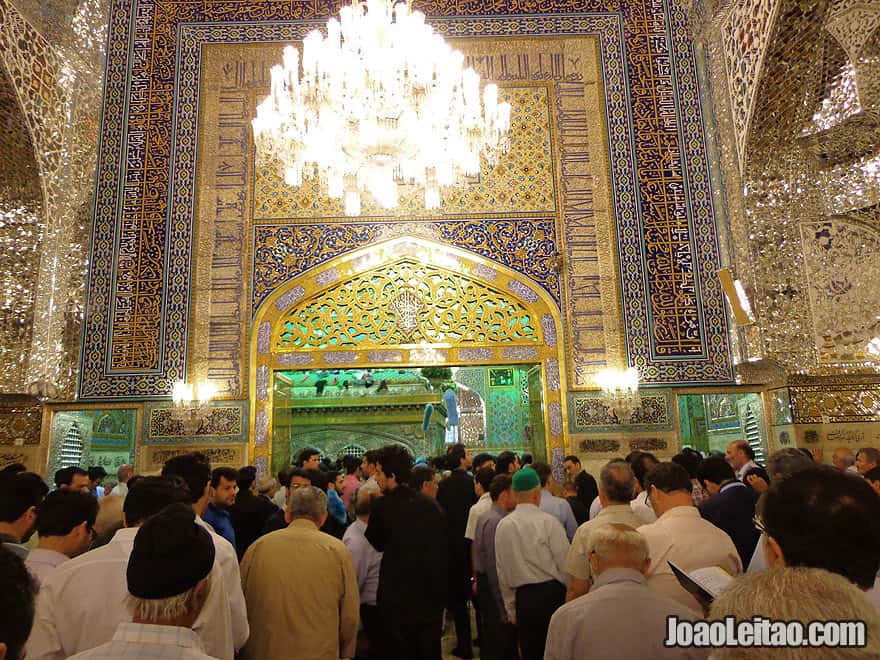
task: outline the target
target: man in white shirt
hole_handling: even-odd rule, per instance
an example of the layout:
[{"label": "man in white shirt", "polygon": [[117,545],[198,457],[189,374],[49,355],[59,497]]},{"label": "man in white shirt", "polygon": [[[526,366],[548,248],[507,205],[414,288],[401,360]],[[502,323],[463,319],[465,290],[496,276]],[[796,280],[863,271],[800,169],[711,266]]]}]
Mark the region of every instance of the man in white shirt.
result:
[{"label": "man in white shirt", "polygon": [[831,462],[833,466],[842,471],[852,470],[855,471],[854,464],[855,460],[855,456],[850,448],[846,447],[838,447],[833,452]]},{"label": "man in white shirt", "polygon": [[369,519],[373,496],[362,496],[355,503],[356,520],[346,529],[342,541],[353,557],[360,598],[360,617],[363,631],[370,643],[370,658],[381,658],[379,651],[381,647],[382,628],[376,601],[382,553],[376,551],[366,538],[365,534]]},{"label": "man in white shirt", "polygon": [[[119,624],[131,622],[131,615],[125,606],[128,596],[126,581],[127,567],[139,525],[169,505],[181,502],[188,503],[191,494],[179,481],[161,477],[144,477],[130,489],[123,511],[126,527],[119,530],[108,544],[64,563],[45,579],[38,595],[34,627],[27,645],[27,657],[31,660],[59,660],[111,641]],[[215,559],[211,575],[212,585],[201,614],[192,626],[210,655],[225,660],[232,660],[234,653],[229,599],[219,564]]]},{"label": "man in white shirt", "polygon": [[565,499],[553,495],[549,490],[550,479],[552,471],[548,463],[538,462],[531,466],[538,474],[542,489],[539,509],[555,517],[563,525],[569,542],[573,538],[578,526],[570,505]]},{"label": "man in white shirt", "polygon": [[133,465],[125,464],[118,468],[117,473],[118,482],[108,495],[125,497],[128,492],[128,482],[134,473]]},{"label": "man in white shirt", "polygon": [[655,467],[659,462],[653,454],[646,452],[639,452],[632,459],[630,464],[632,468],[638,486],[637,488],[638,492],[631,501],[631,507],[634,512],[646,524],[654,523],[657,519],[657,515],[647,500],[648,493],[645,484],[646,474]]},{"label": "man in white shirt", "polygon": [[501,593],[509,620],[516,625],[523,660],[542,660],[550,618],[555,610],[564,602],[566,578],[564,571],[564,564],[569,545],[564,529],[557,519],[538,508],[542,491],[538,474],[530,466],[513,473],[513,487],[517,501],[517,507],[498,523],[495,539],[496,563]]},{"label": "man in white shirt", "polygon": [[493,468],[482,468],[475,473],[474,480],[475,481],[474,488],[476,494],[479,498],[477,502],[471,506],[468,515],[465,532],[465,538],[470,541],[474,540],[477,523],[481,515],[492,508],[492,502],[489,491],[492,480],[496,474]]},{"label": "man in white shirt", "polygon": [[665,660],[706,659],[710,650],[695,648],[668,648],[664,644],[667,634],[667,618],[674,615],[683,620],[696,620],[695,613],[673,600],[655,593],[647,586],[644,574],[650,563],[647,544],[642,536],[631,527],[611,522],[592,531],[586,549],[595,583],[589,593],[568,603],[557,610],[551,620],[544,660],[605,660],[609,658],[633,659],[638,658]]},{"label": "man in white shirt", "polygon": [[669,565],[670,561],[686,572],[701,568],[717,566],[734,576],[742,572],[742,564],[735,545],[727,534],[702,518],[691,497],[692,482],[688,473],[681,465],[669,462],[659,464],[648,473],[645,480],[650,503],[659,517],[655,523],[642,526],[638,530],[648,542],[651,565],[646,574],[649,586],[658,593],[673,599],[701,614],[702,608],[698,601],[680,585]]},{"label": "man in white shirt", "polygon": [[98,512],[98,501],[92,495],[73,491],[54,491],[48,495],[41,505],[36,522],[36,529],[39,539],[37,547],[30,552],[26,560],[26,565],[38,585],[58,566],[88,550]]},{"label": "man in white shirt", "polygon": [[231,633],[236,653],[247,641],[249,634],[249,627],[237,553],[233,545],[214,531],[212,527],[202,519],[206,511],[211,493],[211,465],[202,453],[192,453],[174,457],[168,460],[163,467],[162,475],[179,477],[185,481],[190,492],[190,501],[196,516],[196,522],[206,528],[210,533],[215,545],[217,563],[220,565],[231,617]]},{"label": "man in white shirt", "polygon": [[193,629],[213,586],[207,581],[215,564],[215,549],[209,533],[195,522],[195,513],[184,503],[178,503],[151,517],[138,529],[127,564],[126,581],[129,595],[126,601],[127,608],[132,612],[132,621],[118,624],[111,641],[73,656],[77,660],[113,659],[117,658],[179,660],[208,660],[199,637]]},{"label": "man in white shirt", "polygon": [[378,455],[378,450],[368,450],[363,456],[361,466],[361,474],[366,480],[362,486],[357,491],[358,494],[362,493],[365,494],[371,493],[378,494],[380,490],[376,477],[376,463]]},{"label": "man in white shirt", "polygon": [[597,517],[583,524],[578,528],[565,562],[565,571],[570,576],[566,598],[567,602],[587,593],[590,589],[592,574],[588,553],[591,535],[599,527],[609,524],[621,524],[635,529],[645,524],[633,511],[630,505],[630,499],[635,486],[635,480],[631,467],[624,461],[617,460],[610,462],[601,469],[599,483],[599,497],[602,503],[602,508]]}]

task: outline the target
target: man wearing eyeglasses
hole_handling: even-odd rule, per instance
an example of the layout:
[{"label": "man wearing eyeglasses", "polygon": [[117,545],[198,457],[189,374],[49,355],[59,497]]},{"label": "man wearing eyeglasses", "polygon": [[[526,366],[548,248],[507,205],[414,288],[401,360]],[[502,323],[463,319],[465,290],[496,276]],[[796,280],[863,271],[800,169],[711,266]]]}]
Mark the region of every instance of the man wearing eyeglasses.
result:
[{"label": "man wearing eyeglasses", "polygon": [[662,462],[655,467],[645,476],[645,486],[648,493],[648,501],[658,516],[656,523],[641,526],[638,530],[647,540],[651,564],[646,574],[648,586],[661,595],[665,595],[698,612],[702,612],[702,607],[693,596],[680,585],[669,564],[670,560],[687,573],[700,568],[718,566],[733,576],[742,572],[742,563],[736,547],[728,534],[702,518],[693,503],[691,495],[692,483],[686,469],[676,463]]},{"label": "man wearing eyeglasses", "polygon": [[26,565],[38,585],[58,566],[88,550],[93,534],[93,529],[99,508],[98,500],[89,494],[72,491],[54,491],[48,495],[41,505],[36,521],[36,529],[39,540],[37,547],[30,552],[26,560]]},{"label": "man wearing eyeglasses", "polygon": [[766,566],[771,567],[804,567],[821,568],[841,575],[869,593],[869,598],[876,604],[880,603],[880,591],[877,576],[880,569],[880,500],[865,481],[826,466],[817,466],[797,473],[773,485],[764,499],[761,515],[754,520],[764,539]]}]

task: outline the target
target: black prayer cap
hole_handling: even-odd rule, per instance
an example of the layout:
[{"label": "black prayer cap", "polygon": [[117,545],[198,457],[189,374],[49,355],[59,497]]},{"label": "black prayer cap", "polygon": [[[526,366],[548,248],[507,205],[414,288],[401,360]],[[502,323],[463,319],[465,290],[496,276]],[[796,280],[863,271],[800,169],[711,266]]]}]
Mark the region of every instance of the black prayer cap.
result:
[{"label": "black prayer cap", "polygon": [[215,548],[210,534],[195,522],[195,515],[191,507],[180,503],[169,506],[157,514],[147,519],[137,532],[127,567],[127,583],[130,594],[138,598],[151,599],[167,598],[181,594],[194,587],[209,574],[214,564]]}]

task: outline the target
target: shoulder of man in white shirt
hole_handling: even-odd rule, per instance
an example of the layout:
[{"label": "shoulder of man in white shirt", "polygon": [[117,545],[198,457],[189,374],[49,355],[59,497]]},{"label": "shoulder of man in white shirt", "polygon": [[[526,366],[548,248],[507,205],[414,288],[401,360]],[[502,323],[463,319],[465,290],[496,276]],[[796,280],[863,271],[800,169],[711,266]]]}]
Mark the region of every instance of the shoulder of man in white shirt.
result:
[{"label": "shoulder of man in white shirt", "polygon": [[671,572],[667,564],[667,558],[675,543],[674,538],[663,528],[662,524],[656,522],[640,526],[637,530],[645,539],[648,545],[650,561],[650,565],[646,575],[651,575],[659,570],[663,572],[667,571]]}]

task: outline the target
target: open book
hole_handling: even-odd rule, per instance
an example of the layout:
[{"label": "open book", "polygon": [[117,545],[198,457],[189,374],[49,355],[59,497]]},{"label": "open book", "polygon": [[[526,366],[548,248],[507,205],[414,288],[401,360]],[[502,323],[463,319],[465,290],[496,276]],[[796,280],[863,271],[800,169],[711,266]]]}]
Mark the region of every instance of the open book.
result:
[{"label": "open book", "polygon": [[697,569],[688,573],[668,560],[669,565],[682,587],[694,596],[707,611],[715,597],[733,580],[733,576],[720,567],[715,566]]}]

